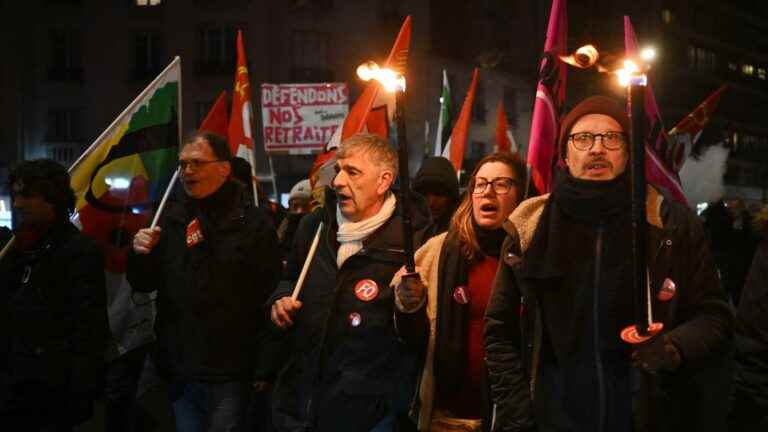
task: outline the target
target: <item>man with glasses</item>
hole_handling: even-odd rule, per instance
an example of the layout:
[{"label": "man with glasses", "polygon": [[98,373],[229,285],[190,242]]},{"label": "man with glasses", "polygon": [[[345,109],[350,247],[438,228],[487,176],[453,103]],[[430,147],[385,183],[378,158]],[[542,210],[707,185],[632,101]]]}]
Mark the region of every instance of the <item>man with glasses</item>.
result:
[{"label": "man with glasses", "polygon": [[647,203],[648,267],[651,307],[655,321],[663,324],[663,331],[644,343],[631,345],[620,339],[621,331],[634,323],[632,266],[630,178],[627,170],[629,121],[623,107],[608,97],[595,96],[582,101],[562,120],[559,147],[564,168],[557,173],[553,193],[525,201],[514,211],[505,225],[508,235],[501,253],[502,260],[486,314],[485,349],[498,431],[539,430],[621,431],[668,430],[724,431],[730,382],[727,351],[731,343],[733,318],[696,214],[649,185]]},{"label": "man with glasses", "polygon": [[186,195],[179,201],[169,202],[156,228],[141,229],[133,238],[133,252],[129,258],[127,276],[133,288],[140,291],[157,291],[157,323],[158,352],[155,358],[159,371],[171,383],[169,393],[175,415],[177,432],[244,430],[251,386],[260,350],[259,341],[264,322],[261,308],[279,279],[281,265],[277,251],[278,243],[274,228],[266,215],[249,200],[244,187],[231,179],[230,150],[224,137],[204,132],[195,134],[185,141],[179,156],[180,180]]}]

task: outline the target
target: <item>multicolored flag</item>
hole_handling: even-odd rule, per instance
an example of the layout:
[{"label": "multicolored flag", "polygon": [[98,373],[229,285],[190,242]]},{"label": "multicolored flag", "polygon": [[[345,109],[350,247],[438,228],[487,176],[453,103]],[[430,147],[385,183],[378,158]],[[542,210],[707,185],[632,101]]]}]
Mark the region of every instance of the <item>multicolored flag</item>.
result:
[{"label": "multicolored flag", "polygon": [[[336,150],[342,141],[359,132],[367,131],[388,137],[389,121],[393,116],[394,110],[394,95],[383,91],[382,87],[376,80],[371,80],[361,95],[356,101],[345,118],[343,125],[335,131],[323,152],[317,155],[309,174],[309,178],[313,189],[313,201],[319,205],[322,201],[322,191],[325,186],[330,184],[334,176],[334,167],[336,160]],[[406,69],[411,38],[412,20],[409,15],[403,23],[393,46],[383,66],[394,70],[403,75]]]},{"label": "multicolored flag", "polygon": [[254,203],[258,206],[257,190],[256,167],[254,156],[253,125],[253,110],[251,100],[251,89],[243,40],[242,31],[238,30],[237,39],[237,62],[234,80],[234,86],[231,111],[228,128],[228,138],[233,156],[241,157],[250,163],[253,182]]},{"label": "multicolored flag", "polygon": [[[646,177],[648,182],[665,189],[678,201],[687,205],[687,201],[682,188],[678,174],[674,171],[672,162],[664,159],[665,156],[672,152],[669,146],[669,141],[663,125],[658,107],[650,80],[646,86],[646,91],[644,101],[644,108],[647,125],[648,136],[646,138]],[[635,58],[639,53],[637,40],[634,29],[628,16],[624,17],[625,54],[627,58]]]},{"label": "multicolored flag", "polygon": [[440,99],[440,109],[435,140],[434,153],[435,156],[441,156],[443,144],[446,142],[447,136],[446,138],[447,132],[450,128],[452,118],[451,107],[451,100],[450,87],[446,70],[443,68],[443,74],[442,89]]},{"label": "multicolored flag", "polygon": [[527,164],[529,165],[531,178],[537,190],[542,194],[551,191],[552,171],[556,158],[557,152],[558,125],[565,98],[567,68],[558,58],[567,54],[567,23],[566,0],[553,0],[550,13],[544,51],[539,70],[539,76],[532,118],[531,130],[527,154]]},{"label": "multicolored flag", "polygon": [[93,238],[104,252],[108,307],[111,330],[117,339],[115,356],[153,340],[154,305],[152,296],[132,291],[125,277],[127,257],[133,236],[139,229],[149,225],[154,208],[160,200],[177,166],[181,116],[181,61],[178,57],[131,103],[78,159],[70,170],[72,187],[77,198],[74,222],[81,227],[83,233]]},{"label": "multicolored flag", "polygon": [[228,116],[226,106],[226,91],[222,91],[210,109],[205,118],[200,125],[199,130],[212,132],[224,137],[228,137]]},{"label": "multicolored flag", "polygon": [[471,121],[472,110],[479,72],[479,68],[474,68],[472,78],[464,103],[461,110],[448,141],[443,152],[442,156],[450,160],[454,167],[458,176],[461,170],[464,157],[465,148]]},{"label": "multicolored flag", "polygon": [[679,172],[686,158],[695,145],[709,120],[716,109],[722,94],[727,88],[728,84],[724,84],[709,96],[689,114],[682,119],[669,131],[668,135],[671,140],[677,144],[678,151],[668,157],[672,162],[672,166],[675,171]]},{"label": "multicolored flag", "polygon": [[515,140],[509,129],[507,119],[501,99],[497,106],[497,113],[496,132],[495,136],[496,140],[496,151],[501,152],[507,152],[516,153],[518,150]]}]

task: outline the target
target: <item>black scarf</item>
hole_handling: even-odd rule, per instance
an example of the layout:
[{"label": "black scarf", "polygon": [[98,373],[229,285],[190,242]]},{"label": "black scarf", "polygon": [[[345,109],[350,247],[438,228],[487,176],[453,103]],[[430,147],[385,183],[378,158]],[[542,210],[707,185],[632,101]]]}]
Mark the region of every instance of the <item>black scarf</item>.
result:
[{"label": "black scarf", "polygon": [[552,198],[567,216],[585,223],[594,225],[611,220],[622,214],[628,214],[631,209],[631,200],[630,177],[627,170],[612,180],[602,181],[587,180],[575,178],[569,173],[561,171],[556,177],[556,183]]}]

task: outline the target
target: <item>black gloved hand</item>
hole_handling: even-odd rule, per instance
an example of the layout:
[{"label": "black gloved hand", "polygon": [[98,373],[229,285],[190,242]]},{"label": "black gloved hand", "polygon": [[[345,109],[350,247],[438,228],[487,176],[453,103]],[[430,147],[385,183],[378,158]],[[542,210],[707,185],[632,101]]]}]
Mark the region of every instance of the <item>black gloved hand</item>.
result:
[{"label": "black gloved hand", "polygon": [[411,311],[422,305],[427,291],[426,285],[424,285],[418,272],[411,274],[404,274],[398,287],[397,288],[397,294],[401,303],[406,310]]},{"label": "black gloved hand", "polygon": [[637,345],[636,349],[631,355],[633,366],[651,373],[656,373],[660,370],[669,371],[674,371],[680,366],[682,359],[678,350],[666,334],[660,334],[641,344]]}]

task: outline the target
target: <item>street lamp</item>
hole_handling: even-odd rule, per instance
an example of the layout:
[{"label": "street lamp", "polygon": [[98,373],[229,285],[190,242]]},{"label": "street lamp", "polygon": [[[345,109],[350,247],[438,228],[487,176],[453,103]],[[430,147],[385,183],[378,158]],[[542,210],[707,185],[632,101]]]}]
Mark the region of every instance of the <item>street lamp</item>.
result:
[{"label": "street lamp", "polygon": [[374,61],[369,61],[360,65],[357,69],[358,76],[364,81],[374,80],[381,84],[384,90],[390,93],[395,92],[395,112],[394,117],[396,124],[396,141],[398,145],[399,172],[400,182],[400,203],[402,211],[403,243],[406,273],[410,275],[415,274],[415,266],[412,223],[410,209],[410,182],[408,164],[408,152],[404,113],[406,80],[402,74],[392,69],[386,68],[380,68]]}]

